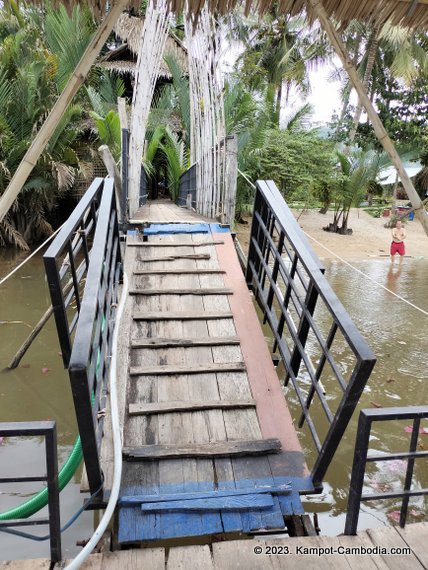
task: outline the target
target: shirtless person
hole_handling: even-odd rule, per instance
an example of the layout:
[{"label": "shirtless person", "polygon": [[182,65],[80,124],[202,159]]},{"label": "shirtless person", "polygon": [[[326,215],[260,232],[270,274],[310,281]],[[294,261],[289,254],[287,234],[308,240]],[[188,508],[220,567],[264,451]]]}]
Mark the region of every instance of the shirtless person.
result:
[{"label": "shirtless person", "polygon": [[392,230],[392,241],[390,249],[391,261],[394,264],[394,257],[397,252],[400,255],[399,260],[400,264],[405,254],[405,247],[404,240],[406,237],[406,233],[401,220],[398,220],[395,227]]}]

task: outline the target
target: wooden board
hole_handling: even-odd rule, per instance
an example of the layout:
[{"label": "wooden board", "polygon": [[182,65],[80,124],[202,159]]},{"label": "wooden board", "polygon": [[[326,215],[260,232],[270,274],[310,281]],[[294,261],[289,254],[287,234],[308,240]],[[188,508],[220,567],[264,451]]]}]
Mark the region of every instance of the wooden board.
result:
[{"label": "wooden board", "polygon": [[147,296],[154,295],[221,295],[233,295],[233,290],[226,288],[217,289],[211,288],[206,288],[204,289],[130,289],[129,292],[130,295],[143,295]]},{"label": "wooden board", "polygon": [[196,374],[211,372],[245,371],[245,364],[242,362],[233,362],[231,363],[186,364],[177,364],[163,365],[151,367],[130,367],[130,376],[152,376],[171,375]]},{"label": "wooden board", "polygon": [[139,262],[157,262],[172,261],[180,259],[209,259],[211,254],[186,254],[173,254],[164,256],[154,257],[148,257],[140,259]]},{"label": "wooden board", "polygon": [[141,505],[141,512],[163,512],[161,511],[174,512],[199,511],[199,512],[220,511],[231,512],[247,511],[255,508],[259,508],[263,509],[272,507],[274,503],[271,494],[249,494],[247,495],[237,496],[215,497],[200,499],[151,503]]},{"label": "wooden board", "polygon": [[413,524],[408,524],[402,529],[398,527],[395,527],[397,531],[406,544],[410,547],[413,553],[424,567],[428,569],[428,551],[427,547],[428,531],[428,522]]},{"label": "wooden board", "polygon": [[225,400],[199,401],[173,401],[157,403],[137,404],[129,404],[129,414],[132,415],[155,414],[179,412],[183,412],[187,411],[194,412],[203,410],[216,409],[241,408],[256,407],[256,402],[252,399],[246,400]]},{"label": "wooden board", "polygon": [[223,274],[226,272],[224,270],[211,268],[201,269],[178,268],[174,269],[168,268],[163,269],[157,269],[137,270],[133,271],[134,275],[187,275],[212,274]]},{"label": "wooden board", "polygon": [[216,337],[194,338],[149,338],[136,340],[131,343],[131,348],[151,348],[156,349],[178,347],[216,346],[231,345],[240,345],[239,337],[233,336],[235,337]]},{"label": "wooden board", "polygon": [[132,242],[128,242],[126,246],[141,247],[191,247],[206,246],[219,245],[224,244],[224,240],[208,240],[203,242],[197,241],[188,242],[168,241],[162,241],[154,242],[148,241]]},{"label": "wooden board", "polygon": [[134,313],[133,318],[135,320],[157,321],[168,320],[186,321],[193,320],[205,320],[226,319],[234,317],[231,312],[203,312],[199,311],[177,312],[172,311],[170,312],[157,312],[153,313],[149,312],[145,313],[138,312]]},{"label": "wooden board", "polygon": [[256,488],[240,489],[241,490],[234,489],[224,490],[226,491],[218,490],[207,492],[187,493],[155,495],[133,496],[127,496],[121,497],[120,502],[121,505],[129,505],[153,502],[170,502],[175,500],[180,501],[194,499],[237,496],[252,494],[261,494],[265,493],[286,494],[290,493],[290,485],[280,485],[278,486],[268,486]]},{"label": "wooden board", "polygon": [[186,570],[190,568],[209,570],[213,570],[214,566],[209,545],[198,545],[196,546],[184,546],[172,548],[169,553],[166,570]]},{"label": "wooden board", "polygon": [[278,440],[273,438],[264,440],[237,441],[212,442],[204,444],[193,444],[183,445],[177,444],[149,445],[138,448],[123,448],[123,454],[127,459],[134,460],[147,460],[171,458],[202,457],[211,458],[209,457],[247,456],[264,454],[269,453],[276,453],[280,451],[281,445]]}]

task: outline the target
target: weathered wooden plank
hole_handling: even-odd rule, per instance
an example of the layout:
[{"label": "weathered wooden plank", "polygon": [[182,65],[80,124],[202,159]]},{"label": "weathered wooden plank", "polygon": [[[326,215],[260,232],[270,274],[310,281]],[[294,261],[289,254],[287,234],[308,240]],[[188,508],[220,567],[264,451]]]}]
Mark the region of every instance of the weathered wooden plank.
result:
[{"label": "weathered wooden plank", "polygon": [[181,289],[129,289],[129,295],[153,296],[154,295],[194,295],[198,296],[209,295],[233,295],[233,289],[224,288],[218,289],[210,288]]},{"label": "weathered wooden plank", "polygon": [[150,348],[155,349],[179,347],[191,347],[206,346],[210,347],[214,346],[233,345],[239,345],[240,341],[238,337],[235,336],[231,337],[216,337],[194,338],[149,338],[136,340],[131,343],[131,348]]},{"label": "weathered wooden plank", "polygon": [[[376,528],[374,529],[368,529],[367,533],[374,544],[386,549],[401,547],[407,547],[406,543],[397,531],[391,533],[389,528]],[[412,552],[409,554],[396,555],[386,554],[382,554],[380,555],[390,570],[400,570],[406,567],[406,570],[419,569],[420,567],[420,563],[414,553]]]},{"label": "weathered wooden plank", "polygon": [[188,275],[211,274],[223,274],[226,272],[224,270],[212,268],[200,269],[178,268],[171,269],[167,268],[163,269],[158,269],[136,270],[132,273],[135,275]]},{"label": "weathered wooden plank", "polygon": [[[148,568],[151,570],[164,570],[165,566],[165,550],[162,548],[144,548],[142,549],[133,549],[121,551],[103,553],[102,566],[101,565],[102,570],[116,570],[119,568],[123,568],[127,570],[140,570],[143,568]],[[86,570],[86,566],[81,567]],[[89,559],[93,556],[92,554]]]},{"label": "weathered wooden plank", "polygon": [[217,511],[221,510],[226,512],[230,511],[234,512],[245,511],[255,508],[259,508],[263,509],[272,507],[274,503],[271,494],[253,494],[251,495],[221,497],[216,497],[199,499],[151,503],[141,505],[141,512],[176,512],[197,511],[202,512]]},{"label": "weathered wooden plank", "polygon": [[133,316],[134,320],[156,321],[169,320],[187,321],[192,320],[212,320],[233,318],[232,312],[210,312],[198,311],[178,312],[172,311],[170,312],[146,312],[148,313],[140,312],[136,312]]},{"label": "weathered wooden plank", "polygon": [[428,568],[428,552],[427,548],[428,526],[428,522],[423,522],[421,523],[407,524],[403,529],[396,527],[397,532],[399,533],[401,537],[411,549],[414,554],[425,568]]},{"label": "weathered wooden plank", "polygon": [[123,448],[123,454],[127,459],[134,460],[148,460],[172,458],[201,457],[223,457],[234,456],[263,455],[269,453],[276,453],[280,451],[281,443],[276,438],[245,441],[230,441],[212,442],[204,444],[187,444],[183,445],[177,444],[150,445],[132,448]]},{"label": "weathered wooden plank", "polygon": [[173,261],[179,259],[194,259],[192,260],[201,259],[210,259],[210,254],[178,254],[174,255],[173,254],[169,255],[156,257],[146,257],[139,259],[139,263],[144,262],[156,262]]},{"label": "weathered wooden plank", "polygon": [[127,246],[136,247],[188,247],[209,246],[225,244],[223,240],[209,240],[211,241],[199,242],[201,241],[191,242],[180,242],[174,241],[152,242],[148,241],[144,242],[135,242],[127,243]]},{"label": "weathered wooden plank", "polygon": [[245,370],[245,364],[242,362],[235,362],[231,363],[227,363],[185,364],[172,364],[149,367],[130,367],[130,376],[137,376],[148,375],[152,376],[169,375],[192,374],[197,374],[214,372],[243,371]]},{"label": "weathered wooden plank", "polygon": [[241,408],[256,407],[256,402],[252,399],[246,400],[223,400],[201,401],[182,401],[160,402],[141,404],[129,404],[129,415],[159,414],[190,411],[191,412],[213,409]]},{"label": "weathered wooden plank", "polygon": [[257,487],[256,488],[238,489],[231,488],[226,490],[214,490],[205,492],[165,494],[161,495],[144,495],[124,496],[120,498],[120,506],[128,506],[138,504],[154,502],[162,502],[183,501],[195,499],[222,497],[259,494],[289,494],[291,491],[291,486],[285,483],[284,485]]},{"label": "weathered wooden plank", "polygon": [[166,570],[187,570],[191,568],[209,570],[214,570],[214,566],[209,545],[196,545],[194,546],[183,546],[171,548],[168,556]]}]

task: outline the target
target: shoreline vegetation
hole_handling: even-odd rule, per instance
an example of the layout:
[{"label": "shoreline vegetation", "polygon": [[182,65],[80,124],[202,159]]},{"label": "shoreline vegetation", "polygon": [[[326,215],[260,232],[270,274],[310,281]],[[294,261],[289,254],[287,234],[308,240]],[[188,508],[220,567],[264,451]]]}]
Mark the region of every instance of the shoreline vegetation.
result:
[{"label": "shoreline vegetation", "polygon": [[[303,231],[319,242],[319,244],[309,238],[310,244],[321,259],[337,259],[334,254],[346,260],[381,259],[389,259],[389,251],[391,240],[391,229],[383,227],[389,218],[374,218],[364,211],[357,208],[352,208],[349,217],[349,226],[353,231],[352,235],[341,235],[324,231],[323,229],[331,218],[329,214],[320,214],[318,210],[291,210]],[[416,220],[405,223],[407,237],[405,241],[406,249],[406,257],[417,258],[428,257],[428,239],[420,223]],[[246,255],[248,251],[249,236],[251,229],[251,218],[245,218],[247,224],[236,224],[236,230],[237,236]]]}]

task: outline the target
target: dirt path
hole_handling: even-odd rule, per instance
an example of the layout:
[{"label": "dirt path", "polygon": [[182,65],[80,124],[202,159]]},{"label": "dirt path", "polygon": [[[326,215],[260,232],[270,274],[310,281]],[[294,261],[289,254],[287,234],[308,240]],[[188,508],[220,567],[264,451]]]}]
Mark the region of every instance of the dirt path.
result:
[{"label": "dirt path", "polygon": [[[388,257],[391,238],[391,230],[383,227],[387,218],[374,218],[365,212],[356,208],[351,210],[348,226],[353,229],[353,234],[345,236],[323,231],[322,227],[332,221],[332,212],[324,215],[315,210],[310,210],[302,214],[299,219],[299,224],[304,231],[331,251],[331,252],[312,240],[309,241],[320,258],[331,259],[335,257],[333,253],[345,259],[358,259]],[[405,224],[407,234],[406,245],[406,255],[413,257],[428,257],[428,238],[417,220]],[[251,221],[250,219],[248,225],[240,224],[236,227],[237,234],[245,252],[247,252]],[[300,215],[300,211],[293,211],[296,218]]]}]

